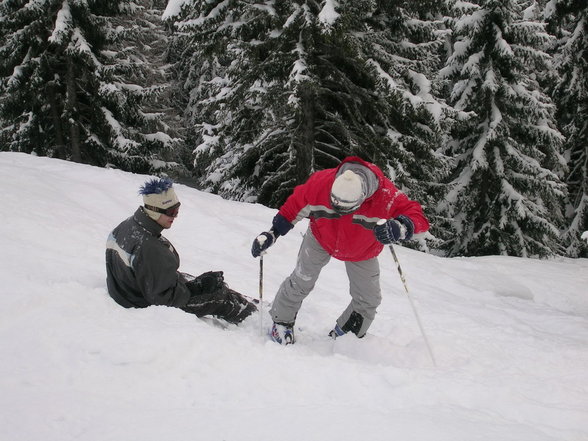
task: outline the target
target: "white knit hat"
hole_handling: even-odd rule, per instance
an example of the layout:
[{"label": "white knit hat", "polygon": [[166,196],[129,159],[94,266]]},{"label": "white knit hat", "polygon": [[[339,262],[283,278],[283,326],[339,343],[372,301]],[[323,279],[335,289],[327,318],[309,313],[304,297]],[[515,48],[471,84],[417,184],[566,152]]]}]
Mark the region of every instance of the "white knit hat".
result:
[{"label": "white knit hat", "polygon": [[144,210],[151,218],[157,221],[162,214],[146,207],[149,206],[158,208],[165,210],[178,204],[179,200],[172,186],[174,182],[165,178],[161,179],[154,179],[145,183],[140,190],[140,194],[142,194],[145,207]]},{"label": "white knit hat", "polygon": [[358,208],[365,199],[365,195],[364,184],[361,176],[350,170],[347,170],[334,180],[331,190],[331,201],[334,208],[346,212],[351,212]]}]

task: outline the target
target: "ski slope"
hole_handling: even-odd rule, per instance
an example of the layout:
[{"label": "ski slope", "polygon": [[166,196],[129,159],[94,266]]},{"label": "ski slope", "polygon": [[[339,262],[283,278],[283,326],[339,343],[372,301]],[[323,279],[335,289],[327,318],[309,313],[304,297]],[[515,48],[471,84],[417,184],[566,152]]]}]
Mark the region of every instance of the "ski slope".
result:
[{"label": "ski slope", "polygon": [[[588,441],[588,259],[534,260],[508,257],[442,258],[399,247],[395,248],[438,365],[433,366],[390,253],[385,249],[381,256],[383,303],[367,337],[360,340],[348,335],[334,341],[325,336],[349,301],[344,264],[332,259],[297,317],[297,344],[285,348],[268,341],[260,325],[269,326],[269,316],[254,315],[240,326],[221,329],[174,308],[122,309],[110,299],[105,288],[104,250],[107,234],[142,203],[137,193],[146,176],[4,151],[0,156],[1,213],[0,234],[0,440],[12,441],[164,441],[391,441]],[[181,270],[193,274],[222,269],[231,288],[257,297],[259,261],[249,255],[253,237],[268,228],[276,211],[259,205],[233,202],[177,184],[175,189],[183,205],[173,228],[164,233],[181,254]],[[271,301],[281,281],[292,271],[306,222],[301,222],[264,255],[264,298]]]}]

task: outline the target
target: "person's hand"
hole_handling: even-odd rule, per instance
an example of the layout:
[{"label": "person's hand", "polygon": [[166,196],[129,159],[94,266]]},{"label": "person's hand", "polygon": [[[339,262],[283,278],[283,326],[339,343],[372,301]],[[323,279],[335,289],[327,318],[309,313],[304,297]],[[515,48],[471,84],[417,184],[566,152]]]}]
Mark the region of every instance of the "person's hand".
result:
[{"label": "person's hand", "polygon": [[223,286],[224,282],[224,273],[221,271],[211,271],[204,273],[199,277],[201,281],[202,291],[205,293],[211,293],[218,290]]},{"label": "person's hand", "polygon": [[209,271],[198,276],[191,281],[187,283],[187,285],[192,295],[210,294],[222,288],[224,284],[224,276],[222,271]]},{"label": "person's hand", "polygon": [[405,241],[411,239],[414,231],[414,226],[410,218],[402,215],[394,219],[383,220],[378,223],[374,229],[374,233],[378,241],[385,245],[389,245],[396,242]]},{"label": "person's hand", "polygon": [[257,236],[253,242],[251,250],[253,257],[257,257],[265,253],[268,248],[276,241],[276,237],[272,231],[267,232],[263,232],[258,236]]}]

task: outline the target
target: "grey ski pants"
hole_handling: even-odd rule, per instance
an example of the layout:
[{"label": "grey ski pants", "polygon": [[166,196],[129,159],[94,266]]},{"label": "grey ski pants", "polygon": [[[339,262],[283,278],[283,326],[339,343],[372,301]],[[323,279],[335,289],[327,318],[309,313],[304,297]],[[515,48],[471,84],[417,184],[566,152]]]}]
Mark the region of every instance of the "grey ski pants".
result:
[{"label": "grey ski pants", "polygon": [[[309,228],[306,233],[299,251],[296,267],[290,276],[284,280],[279,289],[273,302],[270,312],[273,322],[284,323],[294,323],[298,312],[304,300],[313,289],[322,269],[329,261],[331,256],[327,253],[317,241]],[[380,275],[379,264],[377,258],[356,262],[345,262],[346,269],[350,284],[350,293],[352,300],[337,320],[337,324],[346,331],[350,330],[361,337],[365,334],[375,317],[377,307],[381,304]]]}]

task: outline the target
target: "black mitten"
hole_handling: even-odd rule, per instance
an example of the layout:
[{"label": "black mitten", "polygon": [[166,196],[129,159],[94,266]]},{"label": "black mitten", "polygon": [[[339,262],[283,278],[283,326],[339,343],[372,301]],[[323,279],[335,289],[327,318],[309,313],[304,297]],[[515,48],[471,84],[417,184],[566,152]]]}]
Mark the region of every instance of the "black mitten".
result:
[{"label": "black mitten", "polygon": [[395,242],[410,240],[412,238],[414,230],[414,226],[411,220],[407,216],[401,215],[394,219],[390,219],[385,222],[378,224],[374,229],[374,233],[378,241],[385,245],[389,245]]},{"label": "black mitten", "polygon": [[257,236],[253,242],[251,250],[253,257],[257,257],[265,253],[266,250],[276,241],[277,237],[272,230],[267,232],[263,232],[258,236]]},{"label": "black mitten", "polygon": [[188,287],[192,295],[210,294],[220,289],[224,284],[224,279],[222,271],[209,271],[198,276],[191,281],[186,284]]}]

